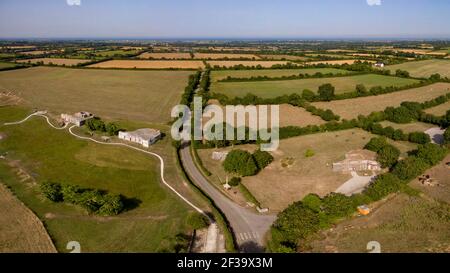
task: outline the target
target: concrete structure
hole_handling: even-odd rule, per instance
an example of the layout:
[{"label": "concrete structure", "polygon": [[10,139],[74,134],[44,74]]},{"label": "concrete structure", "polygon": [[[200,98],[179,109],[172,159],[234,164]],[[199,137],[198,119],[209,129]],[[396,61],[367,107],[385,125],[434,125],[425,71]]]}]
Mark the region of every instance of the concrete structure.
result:
[{"label": "concrete structure", "polygon": [[342,161],[333,164],[333,171],[339,172],[372,171],[377,171],[381,170],[381,166],[376,160],[376,153],[370,151],[364,150],[354,150],[356,151],[351,151],[345,155],[345,159]]},{"label": "concrete structure", "polygon": [[218,152],[216,151],[212,153],[212,159],[215,160],[220,161],[224,161],[226,158],[228,154],[228,152]]},{"label": "concrete structure", "polygon": [[76,125],[79,126],[79,127],[84,125],[86,121],[86,120],[90,119],[94,117],[91,113],[87,112],[79,112],[72,115],[68,114],[61,114],[61,118],[65,124],[67,124],[71,123]]},{"label": "concrete structure", "polygon": [[378,62],[373,65],[376,67],[384,68],[385,64],[380,62]]},{"label": "concrete structure", "polygon": [[140,144],[145,147],[147,148],[161,138],[161,133],[159,130],[147,128],[142,128],[144,129],[139,129],[135,131],[129,132],[119,132],[119,133],[118,137],[121,139]]}]

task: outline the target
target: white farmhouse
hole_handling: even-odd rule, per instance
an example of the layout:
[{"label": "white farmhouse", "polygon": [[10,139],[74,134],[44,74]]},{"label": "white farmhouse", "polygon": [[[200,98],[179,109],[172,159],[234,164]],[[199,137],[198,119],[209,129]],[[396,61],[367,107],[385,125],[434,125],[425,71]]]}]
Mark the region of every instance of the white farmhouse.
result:
[{"label": "white farmhouse", "polygon": [[61,119],[67,124],[71,123],[76,125],[80,127],[81,126],[86,122],[86,120],[90,119],[94,117],[91,113],[87,112],[79,112],[72,115],[68,114],[61,114]]},{"label": "white farmhouse", "polygon": [[378,62],[373,65],[376,67],[384,68],[385,64],[381,62]]},{"label": "white farmhouse", "polygon": [[139,129],[135,131],[129,132],[119,132],[119,133],[118,137],[121,139],[132,142],[140,144],[147,148],[161,138],[161,133],[159,130],[147,128],[142,128],[144,129]]}]

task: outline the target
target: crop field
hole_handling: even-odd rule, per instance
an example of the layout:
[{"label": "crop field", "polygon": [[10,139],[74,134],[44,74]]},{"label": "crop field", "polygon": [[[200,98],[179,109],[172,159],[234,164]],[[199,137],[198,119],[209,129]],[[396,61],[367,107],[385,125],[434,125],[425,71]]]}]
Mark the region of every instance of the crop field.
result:
[{"label": "crop field", "polygon": [[336,60],[318,61],[307,62],[305,63],[309,65],[324,64],[336,65],[349,64],[353,64],[357,61],[362,61],[373,62],[375,61],[362,60],[350,59],[348,60]]},{"label": "crop field", "polygon": [[12,194],[8,188],[3,183],[1,178],[0,180],[0,201],[2,205],[0,207],[0,231],[0,253],[54,253],[56,250],[48,234],[43,225],[33,212],[30,210]]},{"label": "crop field", "polygon": [[8,68],[13,67],[14,67],[17,65],[13,63],[4,62],[0,62],[0,69]]},{"label": "crop field", "polygon": [[346,220],[338,224],[331,229],[323,232],[320,240],[310,242],[310,251],[315,253],[320,252],[359,253],[367,252],[367,242],[374,241],[380,242],[382,253],[448,253],[450,250],[450,221],[448,215],[450,208],[448,204],[440,203],[426,197],[413,196],[409,196],[405,194],[400,194],[392,197],[386,201],[381,201],[371,205],[373,212],[367,216],[361,216]]},{"label": "crop field", "polygon": [[[25,123],[16,126],[0,127],[1,132],[6,136],[0,142],[0,151],[9,153],[6,159],[0,162],[0,171],[2,175],[2,182],[9,186],[17,196],[28,207],[35,212],[44,223],[58,250],[67,253],[65,247],[68,241],[79,241],[83,252],[149,252],[162,251],[172,244],[171,239],[178,233],[186,233],[185,218],[190,208],[160,182],[159,163],[157,159],[129,149],[96,144],[76,139],[64,131],[53,130],[42,118],[33,118]],[[76,185],[86,188],[102,189],[114,194],[120,194],[128,199],[125,203],[126,211],[117,216],[103,217],[88,214],[81,208],[63,203],[53,203],[43,198],[39,190],[39,183],[47,180]],[[150,150],[159,153],[166,159],[168,179],[176,189],[189,190],[184,186],[175,166],[170,138],[166,138],[152,146]],[[0,122],[22,119],[30,111],[12,107],[2,107],[0,111]],[[155,127],[166,133],[170,130],[166,127]],[[26,180],[22,179],[24,173],[31,174]],[[20,168],[22,176],[17,175]],[[153,126],[148,124],[143,126]]]},{"label": "crop field", "polygon": [[47,65],[50,64],[62,66],[64,65],[67,66],[73,66],[84,63],[88,62],[91,60],[81,59],[74,59],[54,58],[35,58],[33,59],[17,60],[18,63],[27,63],[36,64],[40,62]]},{"label": "crop field", "polygon": [[400,129],[404,131],[405,133],[418,132],[424,132],[429,129],[432,128],[436,127],[436,125],[425,123],[420,122],[416,122],[404,124],[399,124],[387,121],[384,121],[380,123],[383,127],[391,126],[395,129]]},{"label": "crop field", "polygon": [[57,114],[64,112],[74,113],[80,111],[88,111],[107,118],[116,119],[127,119],[141,121],[164,123],[170,121],[170,112],[172,107],[179,103],[180,97],[187,83],[188,76],[193,72],[185,71],[127,71],[84,69],[69,69],[49,67],[36,67],[11,71],[4,71],[0,73],[0,92],[4,91],[13,93],[26,101],[28,105],[41,109],[46,109]]},{"label": "crop field", "polygon": [[309,58],[303,56],[287,55],[266,54],[265,54],[261,54],[257,55],[264,59],[275,60],[281,60],[298,61],[305,61],[309,59]]},{"label": "crop field", "polygon": [[427,113],[432,114],[437,116],[441,116],[446,114],[446,112],[450,110],[450,102],[448,102],[443,104],[424,110]]},{"label": "crop field", "polygon": [[[279,149],[272,153],[274,161],[267,167],[255,176],[245,177],[242,180],[245,185],[261,204],[273,211],[278,211],[283,209],[293,202],[300,200],[309,193],[316,193],[320,195],[324,195],[335,190],[352,177],[348,174],[337,173],[332,171],[332,163],[342,160],[347,152],[357,149],[361,149],[374,135],[359,129],[352,129],[343,131],[317,134],[297,137],[281,140]],[[211,160],[212,152],[234,149],[230,147],[225,149],[217,149],[199,150],[199,154],[205,167],[212,172],[214,176],[218,175],[225,182],[226,175],[220,161]],[[415,148],[415,145],[407,142],[399,142],[389,141],[404,153]],[[244,145],[236,148],[253,151],[257,149],[257,145]],[[309,149],[313,150],[316,155],[306,158],[304,153]]]},{"label": "crop field", "polygon": [[109,57],[127,55],[132,54],[136,54],[140,51],[138,50],[108,50],[106,51],[100,51],[95,53],[96,56],[103,57]]},{"label": "crop field", "polygon": [[284,65],[288,63],[287,61],[207,61],[207,63],[211,65],[213,67],[217,66],[222,67],[232,67],[234,66],[241,65],[250,67],[255,66],[260,66],[265,68],[269,68],[275,65]]},{"label": "crop field", "polygon": [[156,59],[191,59],[191,54],[189,53],[158,53],[150,52],[147,52],[140,54],[138,57],[142,59],[151,59],[149,58]]},{"label": "crop field", "polygon": [[276,69],[254,70],[219,70],[211,72],[211,78],[213,82],[225,79],[229,76],[235,78],[246,78],[262,76],[272,77],[293,76],[293,75],[306,74],[313,75],[317,73],[328,74],[330,73],[335,74],[349,74],[354,73],[346,70],[331,68],[312,68],[310,69]]},{"label": "crop field", "polygon": [[404,63],[396,65],[388,66],[385,68],[394,71],[398,69],[409,71],[412,76],[417,77],[423,77],[427,78],[433,74],[438,73],[443,77],[450,77],[450,61],[444,60],[440,60],[436,59],[434,60],[429,60],[409,62]]},{"label": "crop field", "polygon": [[303,90],[308,89],[314,92],[317,92],[319,86],[328,83],[332,84],[336,89],[335,93],[340,94],[354,91],[357,84],[363,84],[368,88],[375,86],[402,86],[413,83],[418,82],[417,80],[408,79],[388,76],[373,74],[366,75],[361,75],[345,77],[327,78],[318,78],[295,80],[267,81],[243,82],[217,82],[212,84],[211,89],[213,92],[222,93],[232,97],[240,97],[250,93],[266,98],[271,98],[283,95],[287,95],[295,93],[301,94]]},{"label": "crop field", "polygon": [[403,101],[411,101],[422,102],[430,100],[450,92],[450,84],[446,83],[437,83],[430,86],[421,87],[377,96],[375,97],[367,97],[327,102],[317,102],[312,104],[315,106],[324,109],[330,109],[335,113],[341,116],[341,118],[350,119],[355,118],[359,115],[368,115],[375,111],[382,111],[387,107],[391,106],[395,107],[400,105]]},{"label": "crop field", "polygon": [[259,59],[261,58],[256,55],[250,54],[230,54],[212,53],[195,53],[194,56],[195,59],[215,60],[218,59],[251,59],[249,60],[255,59]]},{"label": "crop field", "polygon": [[193,61],[195,60],[189,61],[190,60],[184,61],[185,60],[177,61],[168,61],[160,60],[162,61],[144,60],[112,60],[90,65],[87,67],[98,68],[120,68],[131,69],[135,68],[140,69],[171,69],[169,68],[178,69],[195,69],[204,68],[204,65],[202,61]]}]

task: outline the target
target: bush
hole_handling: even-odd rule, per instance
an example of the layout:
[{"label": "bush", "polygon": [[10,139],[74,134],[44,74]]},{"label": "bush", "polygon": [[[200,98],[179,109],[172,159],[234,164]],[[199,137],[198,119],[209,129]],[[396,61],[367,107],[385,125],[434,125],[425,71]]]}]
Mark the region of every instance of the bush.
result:
[{"label": "bush", "polygon": [[302,97],[304,100],[311,101],[315,99],[316,95],[314,92],[308,89],[306,89],[302,91]]},{"label": "bush", "polygon": [[318,91],[319,97],[324,100],[327,101],[328,101],[332,100],[335,94],[335,88],[333,85],[329,84],[324,84],[320,86],[319,85]]},{"label": "bush", "polygon": [[307,158],[312,157],[316,154],[315,153],[312,149],[307,149],[305,152],[305,157]]},{"label": "bush", "polygon": [[233,177],[228,183],[230,186],[235,187],[239,185],[241,181],[241,178],[237,177]]},{"label": "bush", "polygon": [[105,124],[100,118],[96,117],[94,118],[92,118],[86,121],[86,124],[89,129],[89,130],[93,131],[97,131],[106,132],[106,126]]},{"label": "bush", "polygon": [[381,165],[384,168],[391,168],[397,161],[400,155],[400,150],[395,147],[389,144],[388,144],[383,147],[377,152],[377,160]]},{"label": "bush", "polygon": [[396,176],[392,174],[388,173],[384,174],[378,176],[374,182],[372,183],[364,190],[364,194],[374,201],[380,200],[389,194],[396,192],[400,189],[402,185],[402,181]]},{"label": "bush", "polygon": [[316,212],[320,212],[321,211],[322,203],[322,199],[316,194],[314,194],[310,193],[304,197],[302,201],[305,206],[312,210]]},{"label": "bush", "polygon": [[437,164],[444,159],[447,153],[446,149],[441,147],[438,145],[430,143],[423,145],[419,145],[418,150],[417,148],[416,156],[422,159],[428,164],[433,166]]},{"label": "bush", "polygon": [[258,168],[253,157],[249,152],[241,150],[232,150],[227,156],[223,164],[225,171],[238,174],[242,176],[250,176],[254,175],[258,172]]},{"label": "bush", "polygon": [[272,155],[269,153],[265,151],[258,150],[253,153],[253,156],[259,170],[261,170],[263,169],[271,163],[272,163],[274,159]]},{"label": "bush", "polygon": [[197,212],[193,212],[195,213],[190,213],[187,218],[187,223],[192,229],[197,230],[205,228],[209,226],[209,219],[204,215]]},{"label": "bush", "polygon": [[350,215],[354,212],[356,208],[352,199],[352,198],[340,193],[331,193],[323,198],[322,202],[323,206],[323,210],[329,219],[336,219],[344,217]]},{"label": "bush", "polygon": [[106,194],[103,198],[103,203],[100,208],[99,207],[97,214],[107,216],[112,215],[116,215],[123,211],[124,207],[124,205],[121,196],[117,195],[110,194]]},{"label": "bush", "polygon": [[410,142],[416,143],[419,144],[423,144],[430,143],[431,141],[431,139],[429,135],[423,132],[414,132],[410,133],[408,138]]},{"label": "bush", "polygon": [[377,152],[387,145],[387,139],[384,137],[374,137],[365,145],[364,149],[371,150],[369,151]]},{"label": "bush", "polygon": [[444,138],[445,144],[450,144],[450,127],[446,129],[444,133]]},{"label": "bush", "polygon": [[405,159],[400,161],[394,166],[393,171],[392,173],[402,180],[408,181],[412,179],[413,179],[421,174],[427,169],[430,167],[425,160],[420,158],[414,157],[409,157]]},{"label": "bush", "polygon": [[61,190],[61,185],[57,183],[48,182],[44,182],[40,184],[40,189],[42,193],[45,197],[51,201],[55,202],[59,202],[63,200],[63,196]]}]

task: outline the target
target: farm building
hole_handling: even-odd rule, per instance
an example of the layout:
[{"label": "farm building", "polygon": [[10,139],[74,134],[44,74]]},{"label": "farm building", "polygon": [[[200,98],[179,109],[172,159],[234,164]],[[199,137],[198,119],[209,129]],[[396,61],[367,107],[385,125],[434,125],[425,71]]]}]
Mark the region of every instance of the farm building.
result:
[{"label": "farm building", "polygon": [[356,151],[351,151],[346,154],[344,160],[333,164],[333,171],[340,172],[365,171],[377,171],[381,170],[381,165],[376,161],[376,157],[375,153],[367,150],[354,150]]},{"label": "farm building", "polygon": [[91,113],[87,112],[79,112],[72,115],[68,114],[61,114],[61,117],[65,124],[71,123],[74,124],[78,126],[83,126],[87,119],[93,118],[93,116]]},{"label": "farm building", "polygon": [[374,64],[375,67],[379,67],[382,68],[386,65],[385,64],[381,62],[378,62]]},{"label": "farm building", "polygon": [[118,137],[121,139],[140,144],[147,148],[161,138],[161,133],[159,130],[147,128],[142,128],[144,129],[139,129],[135,131],[129,132],[119,132],[119,133]]}]

